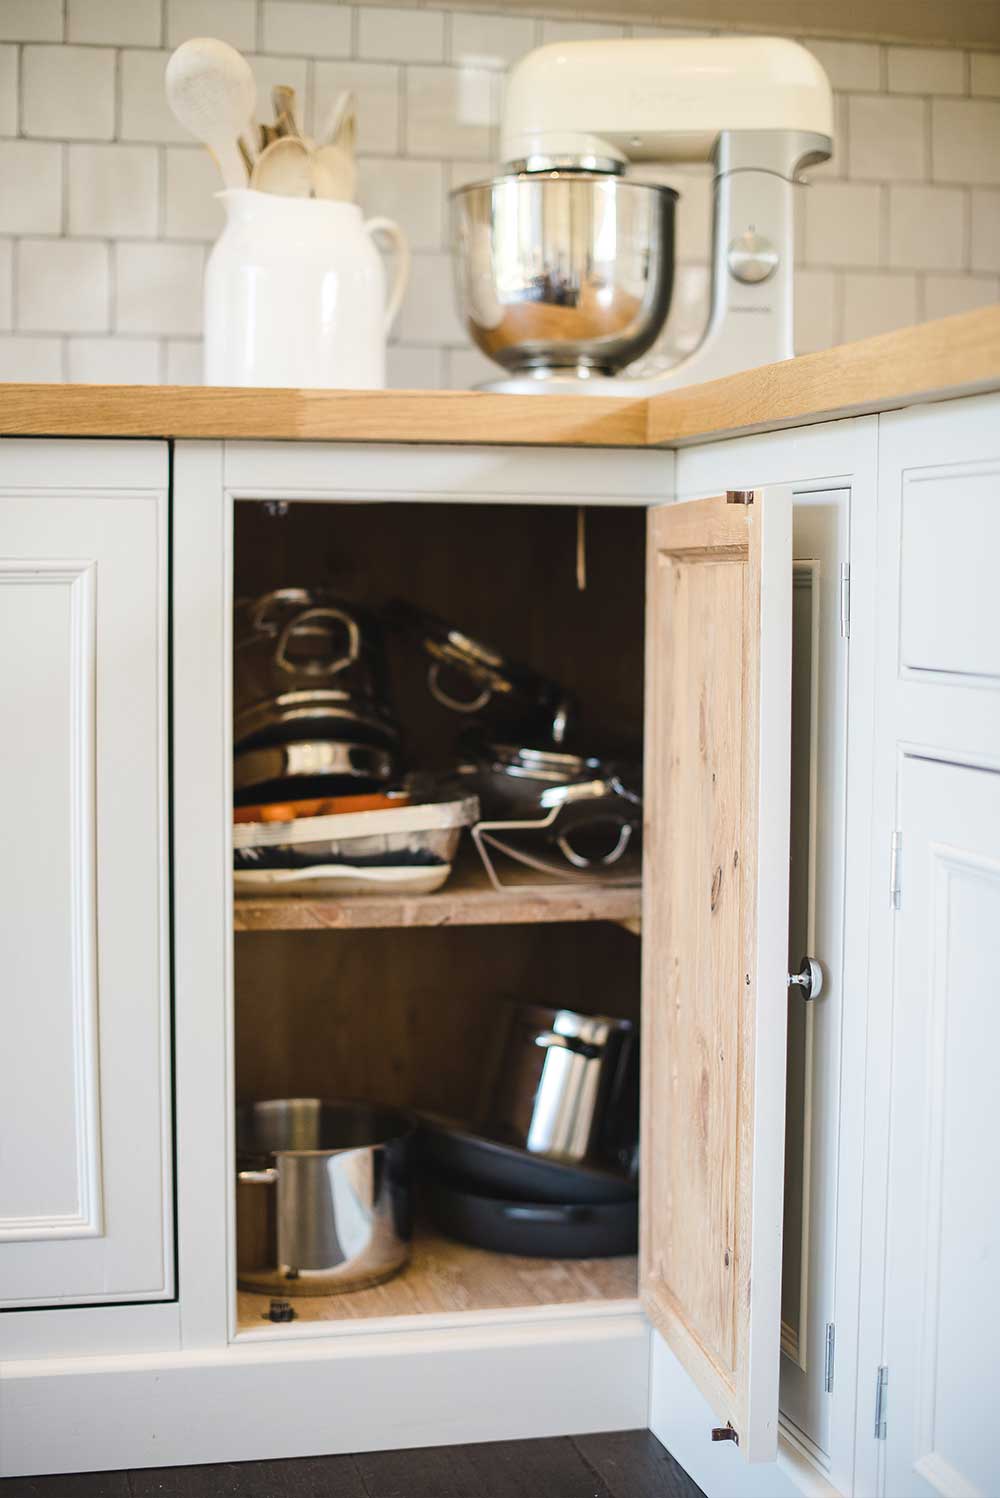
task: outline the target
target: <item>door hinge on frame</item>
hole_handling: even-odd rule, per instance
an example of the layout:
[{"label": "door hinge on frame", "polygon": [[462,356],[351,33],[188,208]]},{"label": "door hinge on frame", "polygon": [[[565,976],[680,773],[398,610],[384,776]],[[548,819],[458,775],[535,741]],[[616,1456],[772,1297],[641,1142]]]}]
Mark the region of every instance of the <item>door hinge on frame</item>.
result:
[{"label": "door hinge on frame", "polygon": [[842,638],[850,638],[851,614],[851,569],[849,563],[840,563],[840,632]]},{"label": "door hinge on frame", "polygon": [[731,1423],[727,1422],[726,1426],[712,1428],[711,1433],[712,1442],[733,1441],[738,1447],[739,1443],[739,1437],[738,1433]]},{"label": "door hinge on frame", "polygon": [[885,1440],[887,1432],[887,1404],[888,1370],[887,1365],[881,1365],[877,1371],[874,1429],[874,1439],[879,1440]]},{"label": "door hinge on frame", "polygon": [[831,1322],[826,1324],[825,1335],[824,1378],[824,1391],[832,1394],[834,1382],[835,1336],[835,1324]]},{"label": "door hinge on frame", "polygon": [[746,490],[726,490],[726,500],[727,504],[735,504],[750,505],[754,503],[755,495],[755,490],[750,489]]},{"label": "door hinge on frame", "polygon": [[890,877],[889,885],[890,905],[893,910],[899,910],[901,906],[901,857],[902,835],[901,830],[894,830],[891,840]]}]

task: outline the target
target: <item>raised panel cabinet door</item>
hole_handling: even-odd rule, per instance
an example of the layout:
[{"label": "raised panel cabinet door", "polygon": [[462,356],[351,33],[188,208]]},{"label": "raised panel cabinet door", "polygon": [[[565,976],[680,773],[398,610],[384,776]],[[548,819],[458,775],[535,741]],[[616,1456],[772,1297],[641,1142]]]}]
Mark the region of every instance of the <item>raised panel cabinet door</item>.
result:
[{"label": "raised panel cabinet door", "polygon": [[173,1294],[167,831],[167,464],[164,444],[0,441],[0,813],[4,855],[0,862],[0,1013],[0,1306],[7,1308],[165,1298]]},{"label": "raised panel cabinet door", "polygon": [[900,859],[899,908],[895,916],[888,1233],[884,1366],[885,1493],[891,1498],[970,1498],[1000,1493],[1000,1453],[996,1437],[996,1374],[1000,1319],[995,1287],[1000,1240],[996,1185],[1000,1175],[1000,1141],[995,1120],[1000,1068],[994,1036],[1000,967],[1000,772],[904,755],[899,786]]},{"label": "raised panel cabinet door", "polygon": [[792,490],[777,486],[653,509],[648,535],[642,1127],[640,1286],[646,1313],[701,1389],[725,1432],[748,1461],[771,1461],[777,1452],[787,987],[792,589]]}]

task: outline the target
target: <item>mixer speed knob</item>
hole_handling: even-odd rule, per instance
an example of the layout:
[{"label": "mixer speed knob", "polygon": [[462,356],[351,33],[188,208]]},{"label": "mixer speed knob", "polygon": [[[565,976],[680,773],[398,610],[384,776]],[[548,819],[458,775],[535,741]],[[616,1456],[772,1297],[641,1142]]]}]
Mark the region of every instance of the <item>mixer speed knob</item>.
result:
[{"label": "mixer speed knob", "polygon": [[728,246],[727,261],[730,272],[735,279],[744,284],[759,284],[770,278],[778,268],[779,254],[773,243],[764,236],[760,235],[752,228],[748,228],[745,232],[732,240]]}]

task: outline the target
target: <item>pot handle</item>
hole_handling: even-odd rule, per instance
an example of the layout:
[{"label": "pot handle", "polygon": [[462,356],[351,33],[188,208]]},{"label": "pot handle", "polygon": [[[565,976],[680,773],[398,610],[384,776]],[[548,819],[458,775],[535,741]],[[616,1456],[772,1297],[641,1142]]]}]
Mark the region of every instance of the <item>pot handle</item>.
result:
[{"label": "pot handle", "polygon": [[274,1167],[261,1170],[242,1170],[237,1173],[237,1183],[248,1184],[276,1185],[278,1178],[278,1171]]},{"label": "pot handle", "polygon": [[546,1049],[562,1049],[580,1055],[589,1060],[599,1058],[603,1053],[601,1048],[573,1037],[567,1037],[551,1031],[537,1033],[534,1042],[536,1046]]},{"label": "pot handle", "polygon": [[396,222],[386,217],[376,217],[365,221],[364,228],[373,239],[381,233],[391,242],[395,252],[395,271],[391,288],[387,300],[384,318],[384,332],[388,335],[398,313],[409,282],[411,259],[409,245],[403,232]]}]

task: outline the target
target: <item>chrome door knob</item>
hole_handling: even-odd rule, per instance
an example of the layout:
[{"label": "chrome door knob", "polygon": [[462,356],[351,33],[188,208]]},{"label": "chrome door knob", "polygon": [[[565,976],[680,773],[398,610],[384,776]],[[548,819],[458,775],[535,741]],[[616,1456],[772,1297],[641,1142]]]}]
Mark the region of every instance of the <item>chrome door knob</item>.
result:
[{"label": "chrome door knob", "polygon": [[794,974],[789,974],[787,979],[788,987],[795,987],[800,989],[803,998],[808,1001],[818,998],[821,994],[823,989],[823,972],[819,962],[815,959],[807,956],[802,958],[799,971]]}]

